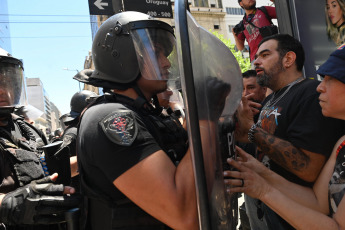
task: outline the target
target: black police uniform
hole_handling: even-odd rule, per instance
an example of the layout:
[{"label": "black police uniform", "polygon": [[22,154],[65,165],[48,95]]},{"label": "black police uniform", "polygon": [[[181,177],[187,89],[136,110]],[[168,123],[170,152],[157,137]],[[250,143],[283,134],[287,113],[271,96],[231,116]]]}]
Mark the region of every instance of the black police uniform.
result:
[{"label": "black police uniform", "polygon": [[[7,126],[0,126],[0,155],[1,159],[0,164],[0,179],[1,177],[0,193],[8,193],[31,182],[33,180],[39,179],[44,177],[44,173],[39,158],[43,152],[39,148],[43,146],[38,146],[39,137],[44,145],[48,143],[44,135],[33,126],[26,122],[25,122],[23,118],[13,114],[10,115],[13,117],[9,117]],[[0,229],[15,230],[51,230],[66,229],[66,225],[43,225],[21,226],[9,226],[4,224],[0,224]]]},{"label": "black police uniform", "polygon": [[[34,127],[25,122],[22,118],[12,114],[13,118],[8,120],[8,125],[0,127],[0,144],[2,161],[1,162],[1,175],[2,183],[0,186],[0,193],[6,193],[12,191],[20,186],[27,184],[32,180],[43,178],[44,174],[42,167],[39,160],[40,152],[36,149],[38,148],[36,140],[37,138],[41,138],[44,144],[47,144],[47,140],[36,131]],[[19,149],[16,153],[9,149]],[[28,169],[23,169],[23,167],[28,167]]]},{"label": "black police uniform", "polygon": [[188,136],[182,126],[169,116],[161,116],[155,113],[154,109],[146,103],[145,99],[141,98],[134,100],[124,96],[115,94],[107,94],[97,100],[95,105],[91,106],[82,117],[77,142],[79,168],[81,176],[82,187],[90,199],[89,210],[92,229],[135,229],[139,230],[146,229],[170,229],[152,217],[126,198],[113,184],[113,181],[121,175],[127,170],[148,156],[160,150],[164,150],[175,164],[182,159],[188,148],[187,143]]},{"label": "black police uniform", "polygon": [[[67,123],[66,122],[67,127],[64,131],[64,132],[61,138],[63,142],[62,145],[59,150],[64,155],[69,158],[70,157],[76,156],[77,152],[76,147],[76,142],[78,131],[78,125],[79,119],[77,118],[73,120]],[[80,189],[79,175],[78,177],[78,175],[70,179],[70,185],[75,188],[78,193]],[[71,176],[70,171],[70,167],[67,167],[69,168],[65,170],[64,175]]]}]

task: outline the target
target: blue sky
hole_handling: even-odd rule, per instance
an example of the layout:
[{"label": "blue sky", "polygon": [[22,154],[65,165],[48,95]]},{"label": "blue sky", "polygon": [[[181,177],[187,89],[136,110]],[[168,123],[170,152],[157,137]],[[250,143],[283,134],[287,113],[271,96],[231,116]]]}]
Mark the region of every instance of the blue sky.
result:
[{"label": "blue sky", "polygon": [[[85,58],[91,49],[92,43],[88,1],[84,0],[8,0],[8,9],[10,24],[12,51],[13,56],[17,58],[23,59],[24,65],[25,76],[29,78],[40,78],[48,95],[50,100],[57,106],[62,114],[66,113],[70,111],[70,100],[74,93],[79,92],[79,83],[71,78],[78,72],[75,70],[82,70]],[[63,70],[63,68],[67,68],[72,71]]]}]

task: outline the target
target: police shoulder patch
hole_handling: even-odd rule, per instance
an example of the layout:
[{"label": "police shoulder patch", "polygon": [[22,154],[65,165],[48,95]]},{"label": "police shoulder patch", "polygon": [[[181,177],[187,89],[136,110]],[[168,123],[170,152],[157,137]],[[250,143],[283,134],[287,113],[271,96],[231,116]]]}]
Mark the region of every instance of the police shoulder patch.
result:
[{"label": "police shoulder patch", "polygon": [[113,112],[108,115],[102,120],[100,122],[101,127],[108,138],[113,142],[119,145],[126,146],[130,146],[136,138],[138,130],[135,118],[133,112],[130,110],[122,110]]}]

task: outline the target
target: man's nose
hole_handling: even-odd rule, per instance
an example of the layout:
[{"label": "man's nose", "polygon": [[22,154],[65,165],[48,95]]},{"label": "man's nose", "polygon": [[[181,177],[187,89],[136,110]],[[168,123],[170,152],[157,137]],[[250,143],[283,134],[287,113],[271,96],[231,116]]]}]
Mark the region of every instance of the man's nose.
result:
[{"label": "man's nose", "polygon": [[168,58],[164,56],[163,61],[163,67],[169,69],[171,66],[171,64]]}]

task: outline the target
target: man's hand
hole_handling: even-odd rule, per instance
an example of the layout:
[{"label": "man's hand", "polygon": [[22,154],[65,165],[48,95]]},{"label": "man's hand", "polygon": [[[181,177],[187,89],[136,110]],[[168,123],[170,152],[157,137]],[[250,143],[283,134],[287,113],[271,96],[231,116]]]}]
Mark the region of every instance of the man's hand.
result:
[{"label": "man's hand", "polygon": [[0,222],[10,225],[21,225],[48,224],[52,224],[64,222],[64,213],[69,210],[78,206],[81,201],[81,197],[74,195],[72,196],[63,194],[72,194],[76,191],[74,188],[66,186],[65,187],[61,184],[52,184],[53,180],[56,180],[57,174],[55,174],[50,177],[46,177],[39,180],[36,180],[27,185],[17,189],[14,191],[6,194],[2,200],[0,208]]},{"label": "man's hand", "polygon": [[226,185],[230,185],[226,192],[232,193],[237,192],[243,192],[248,195],[254,198],[261,199],[263,198],[265,194],[266,194],[272,190],[272,186],[262,177],[258,174],[251,168],[249,168],[241,162],[238,162],[233,159],[228,159],[228,163],[234,168],[238,170],[234,171],[224,171],[223,175],[225,176],[224,183]]},{"label": "man's hand", "polygon": [[236,115],[238,123],[237,122],[235,133],[235,137],[237,141],[245,143],[249,142],[248,139],[248,132],[251,127],[254,123],[254,114],[258,113],[259,111],[255,108],[262,106],[259,104],[249,100],[251,94],[242,97],[242,100],[237,110]]},{"label": "man's hand", "polygon": [[269,177],[272,172],[261,162],[256,159],[251,155],[246,152],[242,149],[240,147],[236,146],[236,150],[237,156],[236,161],[240,162],[241,164],[254,171],[262,177],[266,179],[267,178]]},{"label": "man's hand", "polygon": [[254,95],[255,97],[254,93],[250,93],[252,94],[249,94],[245,96],[244,96],[247,100],[248,105],[251,109],[254,116],[258,114],[259,112],[260,114],[260,109],[262,106],[261,104],[254,101]]}]

